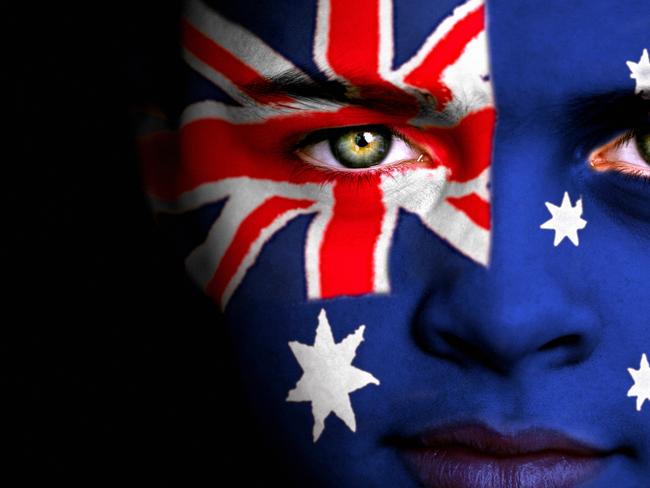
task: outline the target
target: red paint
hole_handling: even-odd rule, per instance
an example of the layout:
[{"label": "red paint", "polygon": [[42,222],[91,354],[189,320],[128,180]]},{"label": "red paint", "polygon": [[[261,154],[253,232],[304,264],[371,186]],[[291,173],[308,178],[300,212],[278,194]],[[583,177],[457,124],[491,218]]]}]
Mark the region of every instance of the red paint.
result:
[{"label": "red paint", "polygon": [[361,78],[367,81],[371,78],[377,79],[379,63],[379,2],[375,0],[359,0],[352,2],[345,0],[330,0],[329,35],[327,57],[329,64],[334,71],[351,81]]},{"label": "red paint", "polygon": [[[329,178],[322,170],[313,168],[291,153],[291,148],[303,134],[327,127],[381,123],[389,124],[404,123],[402,118],[396,118],[354,107],[346,107],[335,112],[313,113],[299,113],[248,124],[235,124],[221,119],[202,119],[189,123],[180,130],[180,156],[183,160],[171,161],[172,157],[179,155],[179,149],[166,154],[168,143],[162,147],[149,149],[150,156],[147,161],[146,183],[150,192],[156,196],[167,199],[171,199],[204,183],[235,177],[247,177],[294,183],[322,183]],[[159,170],[155,158],[156,153],[162,157],[161,161],[169,170]]]},{"label": "red paint", "polygon": [[374,250],[381,231],[381,226],[385,210],[382,200],[379,175],[372,175],[368,181],[357,185],[336,183],[334,187],[334,204],[333,215],[326,229],[320,253],[321,297],[326,298],[341,295],[354,295],[374,292]]},{"label": "red paint", "polygon": [[252,212],[242,221],[232,242],[220,262],[212,279],[206,287],[206,292],[219,303],[226,288],[234,276],[245,257],[249,251],[251,246],[259,237],[264,229],[273,223],[279,217],[289,211],[308,207],[313,205],[314,201],[290,199],[282,197],[272,197],[266,201]]},{"label": "red paint", "polygon": [[484,200],[474,192],[470,194],[462,197],[447,197],[447,201],[456,208],[464,213],[477,225],[489,231],[490,227],[490,203]]},{"label": "red paint", "polygon": [[484,6],[481,6],[456,23],[431,51],[417,68],[410,73],[405,79],[406,83],[416,87],[427,89],[430,93],[436,97],[439,103],[438,110],[442,110],[452,97],[450,90],[440,79],[445,68],[457,61],[469,41],[478,35],[484,28]]},{"label": "red paint", "polygon": [[496,113],[494,107],[487,107],[464,117],[458,125],[452,129],[453,137],[456,142],[456,153],[458,158],[456,164],[447,166],[451,169],[450,181],[465,182],[477,177],[491,165],[492,142]]},{"label": "red paint", "polygon": [[246,86],[251,84],[264,85],[267,81],[261,74],[241,61],[227,50],[217,44],[184,19],[182,23],[182,42],[184,47],[197,58],[224,76],[255,100],[262,103],[281,102],[291,101],[291,97],[275,95],[263,95],[246,90]]},{"label": "red paint", "polygon": [[[417,102],[412,96],[382,79],[379,72],[380,27],[379,4],[376,0],[360,0],[352,7],[343,0],[331,0],[327,60],[335,73],[350,82],[352,92],[369,99],[398,98],[405,110],[396,113],[377,106],[376,110],[350,106],[327,112],[302,110],[257,121],[238,124],[217,118],[208,118],[187,123],[178,134],[167,133],[150,136],[140,141],[144,178],[149,191],[154,196],[171,200],[203,184],[238,177],[298,184],[311,183],[332,185],[334,200],[331,219],[325,230],[318,256],[322,298],[370,293],[374,291],[374,255],[386,209],[383,204],[379,172],[361,172],[360,178],[340,177],[306,164],[291,152],[301,136],[320,129],[371,124],[382,124],[399,130],[432,156],[431,167],[442,165],[449,168],[450,181],[467,182],[479,176],[490,164],[495,109],[490,107],[467,115],[454,127],[420,129],[409,126],[408,121],[417,114]],[[314,201],[272,196],[240,222],[235,235],[205,290],[220,302],[225,290],[263,230],[288,211],[310,207]],[[480,7],[461,19],[405,80],[410,85],[430,91],[438,100],[440,110],[452,98],[449,90],[440,80],[443,70],[458,59],[469,41],[480,33],[484,25],[484,8]],[[264,76],[185,21],[183,27],[183,44],[188,51],[246,93],[246,85],[266,83]],[[474,193],[464,197],[448,198],[448,202],[482,228],[490,229],[490,204]],[[265,104],[291,100],[287,97],[270,97],[248,92],[253,99]],[[233,112],[247,109],[232,107]]]}]

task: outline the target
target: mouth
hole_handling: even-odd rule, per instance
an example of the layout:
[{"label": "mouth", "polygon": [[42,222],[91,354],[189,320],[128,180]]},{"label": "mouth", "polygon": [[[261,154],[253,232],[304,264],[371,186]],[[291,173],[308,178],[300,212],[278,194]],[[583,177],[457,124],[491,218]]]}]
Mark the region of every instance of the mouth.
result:
[{"label": "mouth", "polygon": [[502,434],[479,423],[470,423],[444,427],[423,432],[416,436],[400,440],[396,443],[409,466],[426,488],[570,488],[595,476],[614,451],[596,448],[565,436],[553,430],[538,428],[529,429],[512,434]]}]

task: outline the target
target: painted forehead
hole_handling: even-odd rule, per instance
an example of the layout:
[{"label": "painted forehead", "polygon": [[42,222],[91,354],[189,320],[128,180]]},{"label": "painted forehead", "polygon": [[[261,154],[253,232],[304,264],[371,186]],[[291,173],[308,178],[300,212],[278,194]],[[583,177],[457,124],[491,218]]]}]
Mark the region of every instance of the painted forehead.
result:
[{"label": "painted forehead", "polygon": [[[328,11],[342,9],[341,21],[350,35],[348,47],[352,47],[355,31],[368,28],[369,20],[376,15],[379,6],[384,27],[391,21],[393,44],[393,64],[398,67],[414,55],[431,32],[463,2],[455,0],[445,0],[433,2],[425,2],[421,0],[406,0],[390,2],[361,1],[352,8],[349,3],[332,0],[318,2],[314,0],[303,1],[285,0],[269,2],[257,2],[253,0],[246,0],[242,2],[206,2],[214,9],[224,16],[254,32],[270,45],[282,53],[287,52],[291,61],[302,69],[316,76],[320,71],[313,55],[313,43],[319,15],[322,17]],[[364,59],[356,59],[360,69],[364,68]]]},{"label": "painted forehead", "polygon": [[[220,86],[239,103],[248,106],[271,101],[259,89],[270,84],[295,100],[314,98],[350,105],[352,99],[383,102],[392,98],[392,105],[382,107],[384,112],[406,111],[411,113],[414,125],[456,125],[465,115],[493,105],[485,27],[485,7],[482,0],[471,0],[427,16],[427,21],[418,23],[419,29],[395,29],[399,22],[404,22],[402,8],[389,1],[363,1],[352,7],[342,0],[323,0],[312,5],[308,15],[304,11],[303,22],[294,25],[290,16],[256,25],[264,15],[258,11],[256,16],[242,14],[246,9],[224,9],[217,12],[198,1],[190,2],[186,16],[184,44],[187,61],[197,70],[206,73],[213,83]],[[401,37],[398,31],[410,34]],[[217,65],[217,74],[211,71]]]},{"label": "painted forehead", "polygon": [[[489,0],[486,6],[486,25],[493,68],[503,82],[525,92],[531,99],[548,97],[548,93],[592,91],[597,92],[628,88],[630,72],[620,68],[621,62],[638,57],[648,42],[650,27],[650,16],[642,14],[648,9],[646,0],[565,2],[560,0],[542,2],[529,0],[514,2],[507,0]],[[349,61],[359,73],[374,71],[372,52],[376,49],[385,52],[383,62],[396,69],[415,56],[437,27],[465,2],[408,0],[360,1],[352,8],[348,2],[336,0],[308,1],[281,0],[261,3],[253,0],[222,2],[213,0],[206,3],[225,18],[250,31],[304,72],[315,78],[325,76],[315,48],[324,16],[336,12],[338,29],[345,31],[347,39],[339,45],[348,52]],[[374,30],[391,30],[380,45],[362,41],[373,39]]]}]

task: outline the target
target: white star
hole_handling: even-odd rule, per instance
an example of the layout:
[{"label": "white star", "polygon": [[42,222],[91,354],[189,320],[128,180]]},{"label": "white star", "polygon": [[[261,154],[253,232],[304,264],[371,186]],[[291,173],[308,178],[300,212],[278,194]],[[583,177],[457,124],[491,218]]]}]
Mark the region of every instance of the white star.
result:
[{"label": "white star", "polygon": [[650,98],[650,57],[647,49],[644,49],[640,59],[637,63],[630,61],[625,62],[631,71],[630,78],[637,80],[636,81],[635,94],[642,94],[643,98]]},{"label": "white star", "polygon": [[286,400],[295,402],[308,401],[312,402],[312,413],[314,418],[313,441],[316,442],[324,429],[324,421],[332,411],[354,432],[356,431],[355,415],[350,402],[349,393],[361,388],[371,383],[379,385],[379,381],[371,374],[350,365],[356,354],[356,349],[363,340],[364,325],[359,326],[355,332],[349,335],[338,344],[334,342],[333,334],[324,309],[321,309],[314,345],[310,346],[294,341],[288,343],[303,371],[303,375],[297,383],[294,389],[289,392]]},{"label": "white star", "polygon": [[634,384],[627,393],[628,397],[633,396],[637,396],[636,405],[636,410],[640,411],[645,400],[650,400],[650,367],[645,353],[643,353],[640,362],[640,368],[636,370],[632,368],[627,368],[634,381]]},{"label": "white star", "polygon": [[582,201],[580,197],[573,208],[568,192],[565,191],[561,206],[559,207],[549,202],[544,202],[547,208],[553,217],[539,226],[543,229],[550,229],[555,230],[554,246],[557,246],[567,236],[575,246],[579,246],[578,231],[585,228],[587,222],[581,218],[582,212]]}]

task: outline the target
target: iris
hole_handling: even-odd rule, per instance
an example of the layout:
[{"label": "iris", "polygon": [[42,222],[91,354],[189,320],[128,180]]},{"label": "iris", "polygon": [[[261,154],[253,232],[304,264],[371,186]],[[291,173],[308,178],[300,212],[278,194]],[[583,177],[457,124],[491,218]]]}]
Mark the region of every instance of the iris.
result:
[{"label": "iris", "polygon": [[332,153],[339,163],[348,168],[366,168],[379,164],[386,156],[390,149],[392,138],[390,132],[381,129],[373,130],[357,130],[359,129],[346,132],[339,136],[329,140],[330,148]]}]

